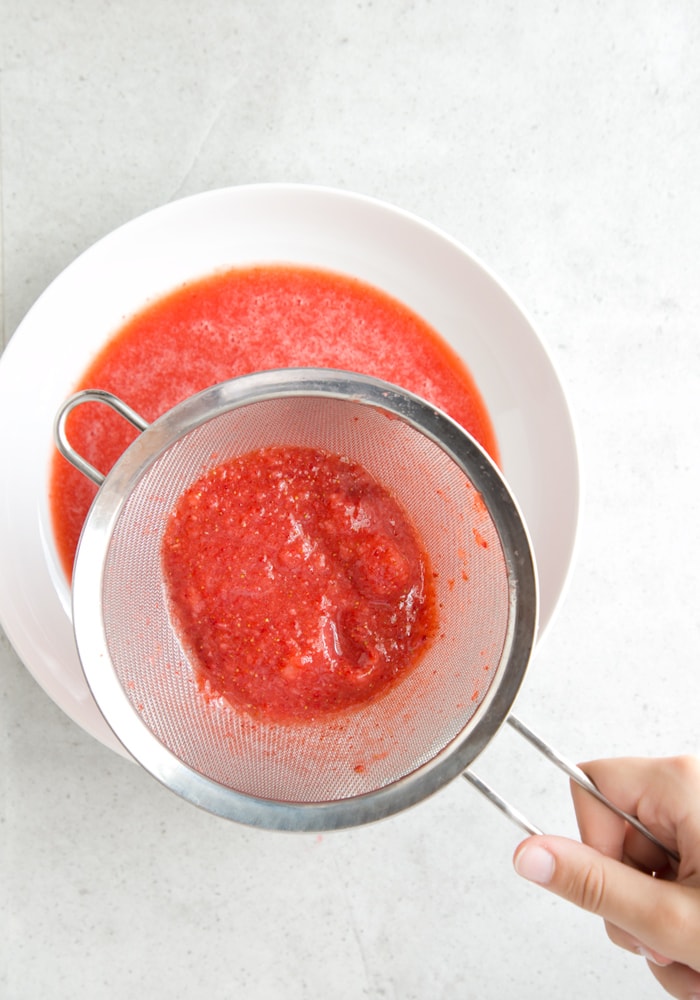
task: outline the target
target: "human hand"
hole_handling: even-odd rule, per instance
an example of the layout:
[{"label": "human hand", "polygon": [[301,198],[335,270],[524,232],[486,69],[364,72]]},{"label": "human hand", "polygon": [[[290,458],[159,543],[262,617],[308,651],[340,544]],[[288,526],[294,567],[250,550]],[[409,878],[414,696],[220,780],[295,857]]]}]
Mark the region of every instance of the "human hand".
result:
[{"label": "human hand", "polygon": [[700,761],[689,756],[663,759],[633,758],[595,761],[581,766],[602,793],[629,815],[634,815],[666,846],[676,851],[680,858],[678,865],[635,829],[576,784],[572,784],[572,796],[583,843],[549,835],[528,838],[515,849],[514,866],[521,875],[604,919],[609,938],[623,949],[644,955],[654,976],[669,994],[679,1000],[700,1000]]}]

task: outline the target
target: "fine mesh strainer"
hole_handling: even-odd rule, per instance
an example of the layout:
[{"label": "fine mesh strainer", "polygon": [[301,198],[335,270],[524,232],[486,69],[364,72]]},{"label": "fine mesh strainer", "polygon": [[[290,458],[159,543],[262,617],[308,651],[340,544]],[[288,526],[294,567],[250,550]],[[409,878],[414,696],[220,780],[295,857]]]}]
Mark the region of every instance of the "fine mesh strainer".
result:
[{"label": "fine mesh strainer", "polygon": [[[589,780],[509,714],[529,662],[537,631],[537,579],[530,541],[516,503],[494,463],[463,429],[428,403],[386,382],[352,373],[323,369],[291,369],[257,373],[212,387],[183,402],[149,425],[123,402],[100,390],[80,392],[63,404],[56,423],[56,441],[63,455],[100,487],[81,534],[72,583],[75,638],[86,679],[103,716],[131,755],[166,786],[210,812],[251,825],[290,830],[317,830],[347,827],[378,819],[416,803],[462,773],[528,832],[538,830],[466,770],[506,719],[571,776],[597,795]],[[171,620],[161,562],[162,540],[169,514],[184,491],[210,468],[250,451],[280,445],[321,448],[360,463],[401,502],[419,532],[433,566],[440,631],[414,669],[384,696],[349,713],[321,716],[305,724],[267,723],[202,692],[186,650]],[[70,410],[89,400],[105,402],[143,431],[105,478],[71,447],[65,431]]]}]

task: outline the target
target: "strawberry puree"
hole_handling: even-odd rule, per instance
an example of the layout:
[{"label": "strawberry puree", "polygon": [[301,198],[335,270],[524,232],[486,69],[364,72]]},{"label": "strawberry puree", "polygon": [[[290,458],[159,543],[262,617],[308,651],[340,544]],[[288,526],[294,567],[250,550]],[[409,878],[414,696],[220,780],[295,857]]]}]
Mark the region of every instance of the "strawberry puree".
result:
[{"label": "strawberry puree", "polygon": [[282,447],[261,450],[224,463],[201,478],[181,497],[170,518],[163,541],[163,566],[173,614],[184,642],[198,666],[200,682],[207,691],[270,721],[306,719],[356,706],[380,695],[414,664],[433,635],[436,617],[428,558],[405,511],[358,463],[317,449]]},{"label": "strawberry puree", "polygon": [[[262,266],[224,272],[190,283],[154,302],[125,324],[84,373],[76,389],[90,387],[113,391],[150,422],[185,398],[213,384],[257,370],[299,366],[336,367],[382,377],[424,397],[456,418],[497,460],[497,448],[490,420],[475,384],[460,359],[420,317],[384,293],[355,279],[314,269],[291,266]],[[51,472],[50,494],[55,540],[66,575],[70,577],[80,531],[95,493],[94,486],[57,454]],[[134,431],[105,407],[88,403],[71,413],[67,434],[80,453],[106,473],[133,438]]]}]

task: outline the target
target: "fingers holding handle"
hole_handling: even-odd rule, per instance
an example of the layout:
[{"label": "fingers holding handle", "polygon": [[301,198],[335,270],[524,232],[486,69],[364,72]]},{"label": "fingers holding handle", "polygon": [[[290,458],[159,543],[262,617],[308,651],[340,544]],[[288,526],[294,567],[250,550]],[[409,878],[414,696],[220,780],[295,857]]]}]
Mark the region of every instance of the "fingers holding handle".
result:
[{"label": "fingers holding handle", "polygon": [[[696,996],[700,999],[700,763],[692,758],[674,758],[666,760],[638,760],[598,761],[583,767],[604,794],[651,829],[662,842],[680,853],[678,871],[661,851],[643,839],[621,819],[583,790],[575,787],[572,792],[583,843],[552,836],[531,837],[519,846],[514,857],[515,870],[523,877],[542,886],[582,908],[603,917],[613,942],[648,959],[654,975],[672,996],[687,999]],[[650,875],[651,871],[664,873],[662,878]]]}]

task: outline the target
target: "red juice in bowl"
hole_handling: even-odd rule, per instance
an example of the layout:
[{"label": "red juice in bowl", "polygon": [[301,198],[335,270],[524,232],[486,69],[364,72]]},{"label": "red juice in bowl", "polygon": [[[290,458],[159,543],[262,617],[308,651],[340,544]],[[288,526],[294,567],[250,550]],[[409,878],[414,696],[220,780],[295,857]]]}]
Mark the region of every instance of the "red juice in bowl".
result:
[{"label": "red juice in bowl", "polygon": [[[444,410],[474,436],[496,461],[498,450],[492,423],[479,391],[465,364],[430,325],[393,297],[356,278],[298,265],[262,265],[224,271],[187,283],[145,307],[119,329],[85,371],[75,389],[100,388],[115,393],[150,422],[186,398],[214,384],[260,370],[290,367],[339,368],[379,377],[414,392]],[[62,568],[70,580],[79,535],[96,490],[93,484],[56,453],[51,469],[49,498],[54,538]],[[137,433],[105,406],[85,404],[71,413],[67,431],[76,450],[106,474]]]}]

